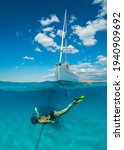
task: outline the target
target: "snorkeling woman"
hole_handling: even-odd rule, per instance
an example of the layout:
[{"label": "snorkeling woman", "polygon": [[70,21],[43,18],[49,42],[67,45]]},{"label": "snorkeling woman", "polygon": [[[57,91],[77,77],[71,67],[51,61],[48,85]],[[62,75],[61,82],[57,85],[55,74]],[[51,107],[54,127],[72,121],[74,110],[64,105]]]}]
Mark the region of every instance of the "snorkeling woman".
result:
[{"label": "snorkeling woman", "polygon": [[83,101],[84,98],[85,100],[85,96],[81,96],[78,98],[74,98],[74,101],[67,106],[66,108],[59,111],[53,110],[55,111],[52,111],[49,115],[45,116],[41,116],[39,113],[37,108],[35,106],[35,115],[32,116],[31,119],[32,124],[39,124],[37,123],[42,124],[47,124],[52,123],[53,124],[58,122],[59,121],[55,121],[53,120],[60,116],[64,115],[66,113],[74,106],[79,103]]}]

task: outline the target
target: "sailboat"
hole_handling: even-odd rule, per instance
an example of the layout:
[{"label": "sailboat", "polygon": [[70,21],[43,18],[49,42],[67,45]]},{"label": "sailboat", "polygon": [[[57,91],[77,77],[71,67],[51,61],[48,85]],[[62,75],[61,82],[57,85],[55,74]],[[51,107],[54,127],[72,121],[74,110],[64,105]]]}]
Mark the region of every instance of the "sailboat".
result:
[{"label": "sailboat", "polygon": [[[68,49],[67,42],[67,35],[66,37],[67,33],[67,10],[65,10],[64,22],[63,27],[62,38],[61,40],[60,53],[59,63],[56,64],[56,70],[55,75],[56,81],[72,81],[77,82],[79,81],[79,77],[74,73],[70,70],[70,67],[68,62],[67,49]],[[66,54],[66,59],[65,64],[62,64],[62,58],[64,51]]]}]

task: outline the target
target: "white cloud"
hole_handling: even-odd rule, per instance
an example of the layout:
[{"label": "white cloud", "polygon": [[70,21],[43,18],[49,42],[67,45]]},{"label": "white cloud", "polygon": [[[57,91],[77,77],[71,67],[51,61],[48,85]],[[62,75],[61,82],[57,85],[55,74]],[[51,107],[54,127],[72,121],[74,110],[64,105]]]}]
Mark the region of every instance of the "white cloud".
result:
[{"label": "white cloud", "polygon": [[22,39],[24,35],[23,34],[21,31],[17,31],[16,34],[17,37],[22,37]]},{"label": "white cloud", "polygon": [[32,30],[30,29],[28,29],[29,34]]},{"label": "white cloud", "polygon": [[93,3],[94,4],[100,4],[102,8],[100,9],[98,14],[97,17],[102,17],[106,15],[107,13],[107,0],[94,0]]},{"label": "white cloud", "polygon": [[75,20],[78,20],[76,19],[78,18],[73,15],[71,15],[71,17],[69,21],[70,24],[75,22]]},{"label": "white cloud", "polygon": [[98,4],[102,2],[104,0],[94,0],[93,3],[94,4]]},{"label": "white cloud", "polygon": [[45,19],[43,17],[41,21],[40,19],[40,22],[42,26],[46,26],[54,22],[60,22],[57,16],[55,15],[50,15],[50,17]]},{"label": "white cloud", "polygon": [[63,34],[65,37],[65,32],[61,31],[63,30],[58,29],[57,31],[57,35],[59,35],[61,37]]},{"label": "white cloud", "polygon": [[52,32],[48,35],[52,38],[55,38],[57,36],[53,33],[55,32]]},{"label": "white cloud", "polygon": [[45,47],[46,48],[52,48],[57,49],[58,47],[58,46],[53,39],[42,33],[38,33],[35,37],[34,40]]},{"label": "white cloud", "polygon": [[47,27],[41,30],[45,33],[43,34],[45,34],[49,35],[51,38],[55,38],[56,37],[55,33],[54,33],[56,29],[53,28],[55,27]]},{"label": "white cloud", "polygon": [[25,56],[21,58],[29,60],[34,60],[34,57]]},{"label": "white cloud", "polygon": [[77,42],[78,45],[82,45],[82,43],[81,42]]},{"label": "white cloud", "polygon": [[91,68],[92,68],[92,64],[88,62],[82,62],[84,63],[81,62],[77,63],[79,64],[71,65],[71,70],[72,70],[76,73],[84,71],[82,72],[86,72],[86,69]]},{"label": "white cloud", "polygon": [[56,51],[56,49],[52,47],[48,47],[50,48],[47,48],[47,50],[52,52],[55,53]]},{"label": "white cloud", "polygon": [[82,41],[83,45],[88,46],[92,46],[96,44],[97,40],[95,38],[96,32],[104,30],[106,30],[107,23],[105,19],[101,18],[103,19],[97,19],[93,21],[89,21],[86,23],[86,27],[82,27],[78,25],[72,26],[73,32],[74,34],[78,35],[80,40]]},{"label": "white cloud", "polygon": [[97,61],[98,59],[97,64],[106,65],[107,65],[107,57],[103,56],[104,55],[101,55],[97,56]]},{"label": "white cloud", "polygon": [[80,80],[93,80],[102,79],[106,79],[106,77],[107,71],[105,66],[104,68],[101,64],[97,65],[99,64],[96,65],[96,63],[89,63],[83,62],[85,63],[81,62],[83,63],[80,62],[79,64],[73,65],[70,67],[71,70],[79,76]]},{"label": "white cloud", "polygon": [[55,76],[55,72],[42,76],[42,80],[45,81],[53,81]]},{"label": "white cloud", "polygon": [[55,72],[56,70],[55,66],[54,68],[50,69],[47,70],[50,72]]},{"label": "white cloud", "polygon": [[63,52],[65,53],[69,53],[74,54],[79,52],[79,50],[74,47],[75,46],[69,45],[68,46],[64,48]]},{"label": "white cloud", "polygon": [[47,27],[41,30],[45,31],[43,32],[50,32],[54,30],[54,27]]},{"label": "white cloud", "polygon": [[38,47],[36,47],[35,50],[37,52],[42,52],[40,48]]}]

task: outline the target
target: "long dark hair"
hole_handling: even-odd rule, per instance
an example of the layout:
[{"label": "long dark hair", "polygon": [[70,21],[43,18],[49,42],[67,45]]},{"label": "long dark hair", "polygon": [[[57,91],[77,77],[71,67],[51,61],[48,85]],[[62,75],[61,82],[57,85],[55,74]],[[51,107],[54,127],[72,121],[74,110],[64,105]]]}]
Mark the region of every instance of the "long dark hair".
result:
[{"label": "long dark hair", "polygon": [[38,119],[33,115],[31,118],[31,123],[33,124],[37,124],[38,123]]}]

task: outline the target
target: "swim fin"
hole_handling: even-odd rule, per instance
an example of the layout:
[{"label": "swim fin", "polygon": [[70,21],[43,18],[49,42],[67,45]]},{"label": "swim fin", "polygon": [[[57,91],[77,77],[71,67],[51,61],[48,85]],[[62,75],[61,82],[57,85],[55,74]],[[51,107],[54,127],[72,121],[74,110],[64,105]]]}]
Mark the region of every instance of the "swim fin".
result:
[{"label": "swim fin", "polygon": [[74,103],[77,104],[83,101],[84,98],[85,100],[85,96],[81,96],[78,98],[74,98]]}]

